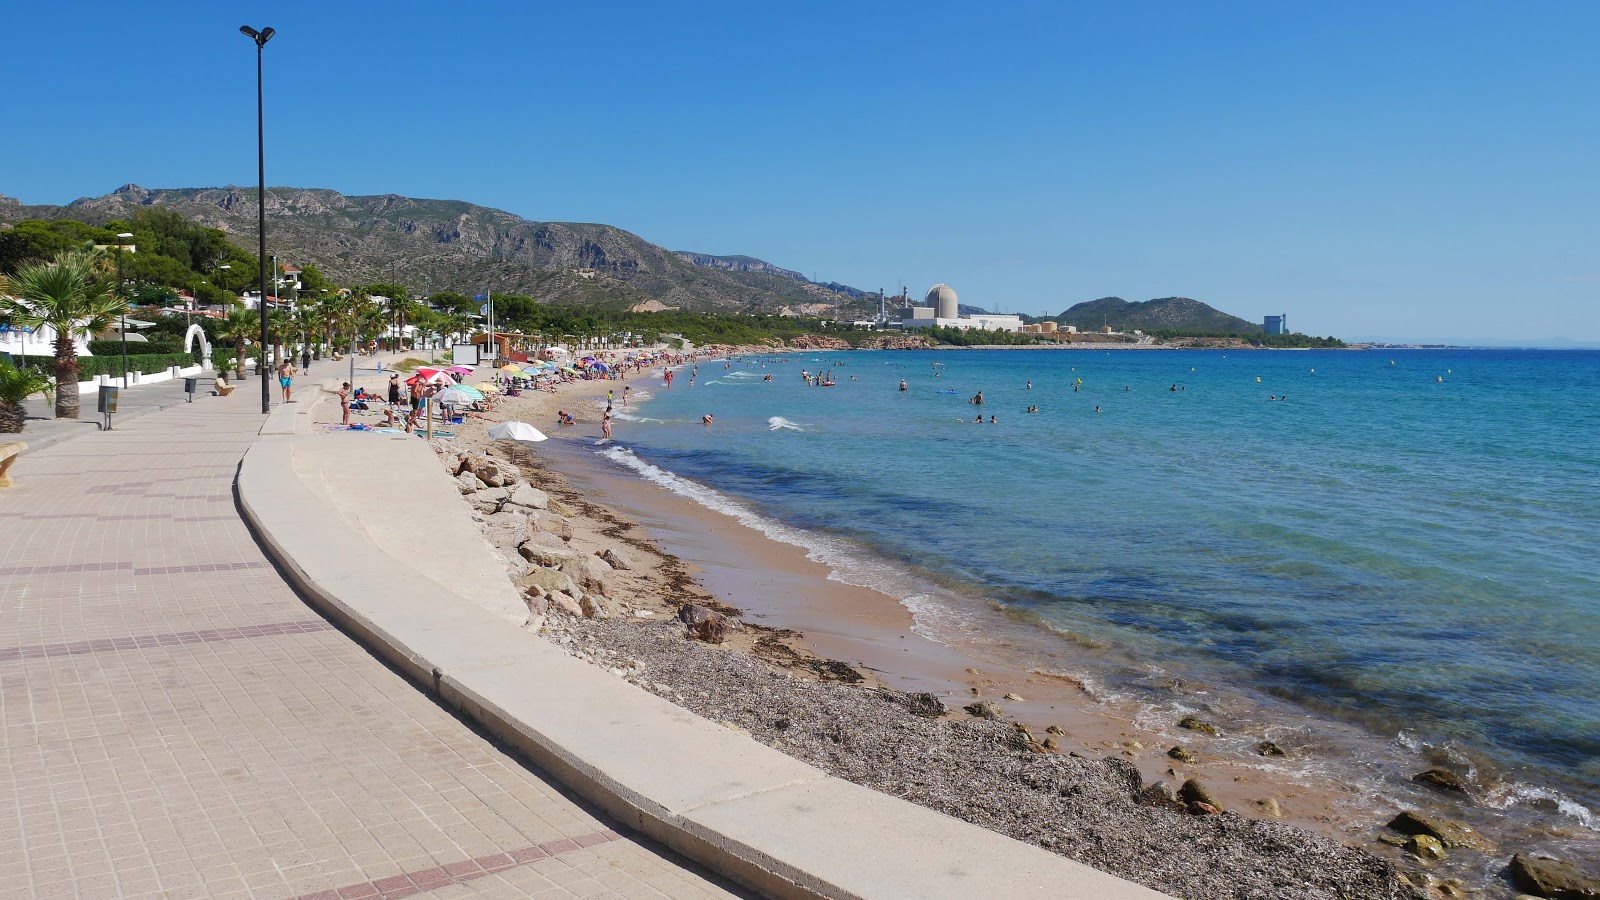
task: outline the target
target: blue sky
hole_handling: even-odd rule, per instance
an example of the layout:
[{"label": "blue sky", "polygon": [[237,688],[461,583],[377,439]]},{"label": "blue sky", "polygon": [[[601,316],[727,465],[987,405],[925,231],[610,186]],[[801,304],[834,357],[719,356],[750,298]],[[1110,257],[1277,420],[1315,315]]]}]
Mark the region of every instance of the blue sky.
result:
[{"label": "blue sky", "polygon": [[1297,330],[1349,338],[1600,342],[1600,52],[1600,3],[1106,3],[1093,5],[851,2],[684,4],[324,3],[31,3],[8,8],[0,71],[7,86],[0,192],[34,203],[61,203],[133,182],[150,188],[254,183],[254,48],[236,27],[273,25],[280,33],[267,47],[269,184],[470,200],[539,220],[608,222],[675,249],[744,254],[867,289],[951,283],[966,302],[1008,311],[1053,312],[1094,297],[1192,296],[1247,318],[1286,311]]}]

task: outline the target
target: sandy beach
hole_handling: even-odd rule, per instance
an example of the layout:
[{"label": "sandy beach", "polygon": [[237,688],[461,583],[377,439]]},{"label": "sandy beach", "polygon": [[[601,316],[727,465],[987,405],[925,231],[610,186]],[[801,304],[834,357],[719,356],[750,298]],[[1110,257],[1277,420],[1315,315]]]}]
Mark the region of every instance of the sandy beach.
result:
[{"label": "sandy beach", "polygon": [[[1338,787],[1308,781],[1269,758],[1223,751],[1204,723],[1135,724],[1135,711],[1098,702],[1091,686],[1006,656],[1005,647],[949,647],[918,634],[908,610],[894,597],[841,581],[800,547],[774,540],[733,518],[627,474],[596,455],[605,394],[629,384],[661,390],[659,370],[610,381],[582,381],[499,401],[492,412],[471,417],[434,441],[449,465],[468,453],[510,465],[550,499],[546,509],[559,517],[557,556],[543,560],[506,548],[507,576],[532,592],[533,628],[573,653],[672,701],[851,780],[946,812],[1182,897],[1402,897],[1481,884],[1483,858],[1459,852],[1452,863],[1424,863],[1400,847],[1376,841],[1384,822],[1340,817]],[[607,569],[596,590],[549,590],[551,566],[577,577],[569,553],[585,559],[611,551],[627,561],[625,569]],[[687,641],[674,616],[690,602],[726,614],[732,626],[725,644]],[[494,445],[484,433],[495,421],[528,421],[551,436],[530,447]],[[485,504],[475,491],[467,495],[487,533],[512,507]],[[318,422],[338,421],[336,402],[317,409]],[[570,411],[577,425],[557,427],[557,410]]]}]

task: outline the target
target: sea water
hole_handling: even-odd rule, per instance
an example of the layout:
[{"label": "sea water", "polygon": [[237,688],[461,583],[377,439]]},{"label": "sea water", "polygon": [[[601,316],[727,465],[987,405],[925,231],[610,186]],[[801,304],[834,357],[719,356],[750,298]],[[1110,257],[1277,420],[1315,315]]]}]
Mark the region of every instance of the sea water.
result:
[{"label": "sea water", "polygon": [[[963,613],[995,605],[1007,612],[1042,660],[1102,661],[1129,686],[1158,671],[1161,680],[1226,682],[1260,697],[1459,764],[1495,805],[1543,811],[1577,831],[1600,831],[1600,469],[1600,351],[1191,351],[995,350],[807,353],[702,362],[624,413],[608,457],[812,549],[851,578],[900,597],[935,639],[953,639],[974,620]],[[835,387],[811,387],[801,371],[831,371]]]}]

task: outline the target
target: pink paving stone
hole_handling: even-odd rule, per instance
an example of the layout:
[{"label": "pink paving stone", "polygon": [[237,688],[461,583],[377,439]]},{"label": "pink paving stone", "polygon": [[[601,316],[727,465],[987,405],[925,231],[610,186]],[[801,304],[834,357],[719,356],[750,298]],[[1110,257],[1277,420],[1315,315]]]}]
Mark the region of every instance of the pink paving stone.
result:
[{"label": "pink paving stone", "polygon": [[580,848],[585,848],[606,842],[610,840],[604,833],[593,833],[577,836],[572,839]]},{"label": "pink paving stone", "polygon": [[454,877],[461,877],[482,874],[482,868],[475,860],[465,860],[459,862],[447,864],[442,867],[445,873]]},{"label": "pink paving stone", "polygon": [[544,843],[539,846],[547,853],[551,855],[555,855],[579,849],[579,845],[572,840],[568,839],[561,839]]},{"label": "pink paving stone", "polygon": [[337,889],[337,896],[343,900],[359,900],[363,898],[376,897],[381,892],[371,883],[354,885]]},{"label": "pink paving stone", "polygon": [[405,887],[411,887],[411,880],[406,875],[399,875],[391,877],[377,880],[373,882],[373,886],[381,892],[386,892]]},{"label": "pink paving stone", "polygon": [[539,847],[529,847],[512,851],[509,854],[518,864],[522,864],[548,858],[549,854]]}]

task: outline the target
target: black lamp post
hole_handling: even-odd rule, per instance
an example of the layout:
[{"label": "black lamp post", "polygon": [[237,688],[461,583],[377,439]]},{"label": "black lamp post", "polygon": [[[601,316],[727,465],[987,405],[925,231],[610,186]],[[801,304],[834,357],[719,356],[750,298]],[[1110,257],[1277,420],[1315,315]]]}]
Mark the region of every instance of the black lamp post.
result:
[{"label": "black lamp post", "polygon": [[129,387],[126,323],[126,301],[122,262],[123,244],[125,240],[133,237],[132,233],[119,233],[117,249],[117,295],[123,302],[120,309],[120,331],[123,371],[123,388]]},{"label": "black lamp post", "polygon": [[267,360],[268,323],[267,290],[268,285],[264,196],[264,126],[262,72],[263,46],[275,35],[275,29],[268,27],[258,30],[248,26],[241,26],[240,31],[255,42],[258,52],[258,217],[260,277],[260,365],[262,409],[263,415],[270,411],[270,386],[268,381]]}]

